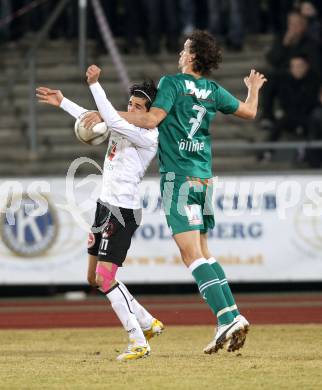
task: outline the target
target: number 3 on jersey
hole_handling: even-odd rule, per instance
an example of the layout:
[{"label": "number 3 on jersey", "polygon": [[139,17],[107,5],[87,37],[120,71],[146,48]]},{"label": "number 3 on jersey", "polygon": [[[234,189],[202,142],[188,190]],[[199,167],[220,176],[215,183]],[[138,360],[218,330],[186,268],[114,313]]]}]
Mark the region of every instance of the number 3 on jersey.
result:
[{"label": "number 3 on jersey", "polygon": [[197,111],[197,117],[195,118],[190,118],[189,123],[192,124],[191,130],[190,131],[188,135],[188,139],[192,139],[195,134],[199,128],[201,124],[203,118],[206,113],[206,108],[202,106],[194,104],[192,108],[193,110]]}]

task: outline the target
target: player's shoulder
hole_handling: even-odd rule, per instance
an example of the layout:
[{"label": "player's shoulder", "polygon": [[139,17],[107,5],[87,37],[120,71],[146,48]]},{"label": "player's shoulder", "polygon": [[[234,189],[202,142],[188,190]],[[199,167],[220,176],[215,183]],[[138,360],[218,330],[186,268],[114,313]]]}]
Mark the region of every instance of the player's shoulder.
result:
[{"label": "player's shoulder", "polygon": [[164,81],[172,83],[176,83],[179,79],[180,81],[180,74],[168,74],[163,76],[162,76],[160,80],[161,81],[159,82]]},{"label": "player's shoulder", "polygon": [[153,128],[152,130],[150,130],[155,138],[158,138],[159,134],[159,132],[158,127]]},{"label": "player's shoulder", "polygon": [[164,90],[168,89],[177,91],[181,89],[182,88],[181,86],[183,83],[181,79],[179,74],[178,75],[172,74],[168,74],[161,77],[161,78],[158,85],[158,89],[161,88]]},{"label": "player's shoulder", "polygon": [[216,81],[212,79],[207,78],[208,83],[209,83],[214,91],[216,91],[222,88],[222,86]]},{"label": "player's shoulder", "polygon": [[139,131],[152,137],[158,137],[159,133],[158,127],[154,127],[156,128],[138,128],[138,132]]},{"label": "player's shoulder", "polygon": [[220,84],[216,81],[214,80],[209,80],[210,83],[212,88],[213,92],[217,94],[227,93],[228,91]]}]

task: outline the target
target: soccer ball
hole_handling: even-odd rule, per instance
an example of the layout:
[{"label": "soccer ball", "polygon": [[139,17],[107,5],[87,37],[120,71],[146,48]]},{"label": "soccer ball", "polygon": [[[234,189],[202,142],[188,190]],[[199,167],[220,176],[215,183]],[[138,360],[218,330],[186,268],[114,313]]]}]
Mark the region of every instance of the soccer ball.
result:
[{"label": "soccer ball", "polygon": [[75,134],[79,141],[88,145],[98,145],[104,142],[107,138],[109,134],[109,130],[104,122],[97,124],[90,129],[85,127],[83,121],[88,113],[93,112],[98,112],[96,111],[86,111],[78,117],[75,123],[74,128]]}]

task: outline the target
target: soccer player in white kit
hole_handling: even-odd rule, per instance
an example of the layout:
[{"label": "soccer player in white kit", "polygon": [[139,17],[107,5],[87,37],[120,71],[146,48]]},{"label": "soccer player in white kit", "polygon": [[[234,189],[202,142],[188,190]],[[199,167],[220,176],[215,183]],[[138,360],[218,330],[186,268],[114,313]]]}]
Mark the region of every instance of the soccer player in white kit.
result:
[{"label": "soccer player in white kit", "polygon": [[[117,269],[124,261],[131,243],[131,239],[141,220],[141,210],[139,190],[139,185],[149,164],[156,154],[158,142],[158,129],[148,130],[130,124],[119,115],[107,98],[105,93],[98,81],[100,69],[94,66],[88,68],[87,74],[87,80],[100,114],[111,133],[109,139],[104,165],[102,190],[97,205],[94,223],[88,241],[88,250],[89,258],[87,278],[90,284],[99,288],[106,296],[129,336],[129,344],[125,352],[116,358],[121,361],[126,361],[148,356],[150,352],[148,340],[162,332],[164,328],[163,324],[149,313],[129,292],[125,285],[116,278]],[[63,96],[60,90],[54,90],[44,87],[40,87],[36,89],[39,102],[60,107],[75,118],[88,111]],[[128,111],[136,112],[141,111],[148,111],[156,94],[156,88],[153,82],[146,82],[131,86]]]}]

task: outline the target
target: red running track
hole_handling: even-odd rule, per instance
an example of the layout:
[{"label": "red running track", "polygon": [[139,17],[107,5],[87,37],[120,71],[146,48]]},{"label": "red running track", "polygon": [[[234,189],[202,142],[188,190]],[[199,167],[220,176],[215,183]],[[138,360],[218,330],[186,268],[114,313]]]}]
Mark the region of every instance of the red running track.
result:
[{"label": "red running track", "polygon": [[[10,299],[0,300],[0,329],[29,329],[79,327],[98,327],[119,326],[119,322],[104,297],[73,301],[62,299]],[[243,314],[254,324],[289,324],[322,323],[322,292],[313,294],[280,294],[236,295],[236,300]],[[198,325],[215,324],[214,316],[198,295],[181,296],[145,297],[139,300],[152,314],[168,325]]]}]

